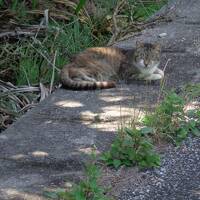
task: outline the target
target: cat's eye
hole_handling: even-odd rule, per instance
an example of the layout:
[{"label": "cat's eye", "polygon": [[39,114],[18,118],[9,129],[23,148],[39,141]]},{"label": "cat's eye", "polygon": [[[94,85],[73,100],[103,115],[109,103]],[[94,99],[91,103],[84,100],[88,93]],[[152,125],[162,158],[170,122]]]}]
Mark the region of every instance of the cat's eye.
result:
[{"label": "cat's eye", "polygon": [[140,57],[143,58],[145,57],[145,54],[144,53],[140,53]]}]

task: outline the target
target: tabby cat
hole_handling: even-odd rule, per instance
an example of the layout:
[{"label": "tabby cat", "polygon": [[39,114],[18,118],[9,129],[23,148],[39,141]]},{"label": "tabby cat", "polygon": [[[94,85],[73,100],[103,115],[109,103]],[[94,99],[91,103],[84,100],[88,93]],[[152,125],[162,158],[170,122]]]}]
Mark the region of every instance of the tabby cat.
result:
[{"label": "tabby cat", "polygon": [[74,57],[71,63],[63,67],[60,74],[61,78],[62,86],[65,88],[78,90],[97,89],[102,89],[111,88],[117,86],[115,81],[120,80],[136,79],[143,80],[158,80],[164,78],[164,72],[158,68],[160,61],[161,48],[159,44],[155,43],[136,42],[136,48],[129,50],[124,50],[117,47],[99,47],[89,48]]}]

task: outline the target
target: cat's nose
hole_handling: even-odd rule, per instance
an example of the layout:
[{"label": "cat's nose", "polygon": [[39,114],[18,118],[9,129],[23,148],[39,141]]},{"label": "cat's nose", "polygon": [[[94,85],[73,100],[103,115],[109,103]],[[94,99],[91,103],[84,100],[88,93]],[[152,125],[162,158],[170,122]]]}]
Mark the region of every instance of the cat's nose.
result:
[{"label": "cat's nose", "polygon": [[148,62],[144,62],[145,67],[149,66],[148,65]]}]

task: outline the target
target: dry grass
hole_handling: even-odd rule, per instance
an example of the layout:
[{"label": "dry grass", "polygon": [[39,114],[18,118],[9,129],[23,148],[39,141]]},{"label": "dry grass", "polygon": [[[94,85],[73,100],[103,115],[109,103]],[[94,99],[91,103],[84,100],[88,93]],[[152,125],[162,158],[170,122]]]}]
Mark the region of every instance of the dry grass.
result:
[{"label": "dry grass", "polygon": [[38,86],[23,86],[17,87],[12,84],[12,83],[8,82],[4,82],[0,80],[0,131],[6,129],[16,118],[20,116],[28,110],[33,107],[39,102],[37,101],[41,101],[48,96],[49,92],[49,91],[42,83]]}]

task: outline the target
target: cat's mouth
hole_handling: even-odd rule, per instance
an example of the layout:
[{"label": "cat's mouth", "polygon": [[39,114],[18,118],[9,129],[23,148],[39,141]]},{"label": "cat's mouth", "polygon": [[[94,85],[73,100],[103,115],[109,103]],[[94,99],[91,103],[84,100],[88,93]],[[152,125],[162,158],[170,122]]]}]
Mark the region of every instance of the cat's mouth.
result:
[{"label": "cat's mouth", "polygon": [[141,68],[145,68],[143,69],[149,68],[153,68],[158,66],[160,64],[157,62],[153,61],[146,63],[145,62],[143,59],[141,60],[139,60],[139,61],[135,63],[135,66],[140,69]]}]

